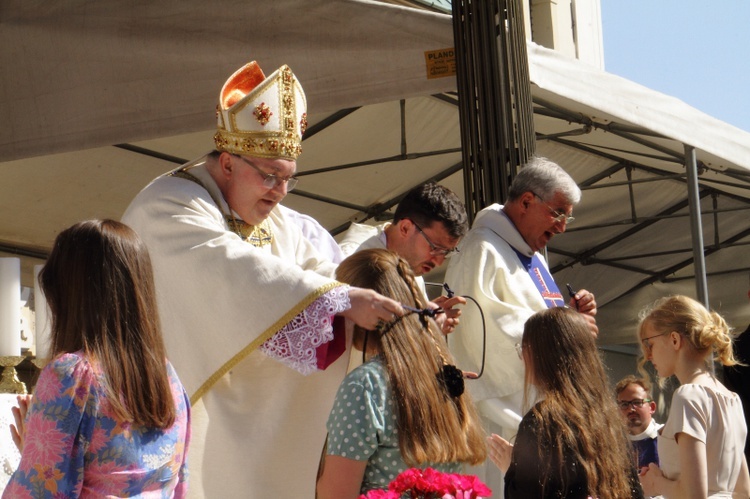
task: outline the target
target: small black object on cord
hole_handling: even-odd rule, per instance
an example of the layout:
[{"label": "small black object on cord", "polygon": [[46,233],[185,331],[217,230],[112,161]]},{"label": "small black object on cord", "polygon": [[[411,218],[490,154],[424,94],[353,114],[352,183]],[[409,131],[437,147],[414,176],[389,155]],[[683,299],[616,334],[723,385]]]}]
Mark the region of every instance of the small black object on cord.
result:
[{"label": "small black object on cord", "polygon": [[455,366],[450,364],[444,364],[441,370],[437,374],[438,382],[443,386],[444,386],[449,395],[453,398],[459,398],[464,392],[465,388],[463,372]]},{"label": "small black object on cord", "polygon": [[437,315],[441,314],[446,312],[440,307],[434,308],[428,308],[420,309],[403,304],[401,304],[404,309],[417,314],[422,318],[427,317],[433,318]]}]

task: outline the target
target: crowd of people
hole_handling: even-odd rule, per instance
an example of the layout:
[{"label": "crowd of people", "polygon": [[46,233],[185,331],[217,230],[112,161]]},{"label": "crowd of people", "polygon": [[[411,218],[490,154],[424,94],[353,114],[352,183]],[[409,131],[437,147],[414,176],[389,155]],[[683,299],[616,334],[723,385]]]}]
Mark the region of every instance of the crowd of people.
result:
[{"label": "crowd of people", "polygon": [[[646,309],[634,338],[662,380],[674,376],[679,382],[663,426],[652,418],[657,408],[647,378],[630,376],[611,387],[597,345],[596,298],[589,290],[561,294],[540,251],[571,222],[582,192],[563,168],[546,158],[532,157],[513,180],[506,203],[483,208],[469,230],[465,208],[453,192],[432,182],[406,193],[391,223],[376,227],[354,225],[339,244],[314,220],[278,204],[297,183],[296,166],[307,121],[305,94],[291,69],[284,65],[267,77],[254,61],[237,70],[220,89],[214,151],[155,179],[137,195],[120,221],[94,220],[76,224],[59,234],[39,278],[52,312],[52,349],[31,397],[20,396],[10,433],[23,456],[2,497],[311,497],[347,499],[382,488],[408,467],[477,474],[501,498],[750,497],[750,481],[744,449],[747,427],[740,397],[723,386],[710,367],[713,360],[734,367],[733,334],[723,318],[687,296],[666,297]],[[429,299],[421,276],[447,262],[446,280],[456,292]],[[462,294],[475,297],[477,307],[467,307]]]}]

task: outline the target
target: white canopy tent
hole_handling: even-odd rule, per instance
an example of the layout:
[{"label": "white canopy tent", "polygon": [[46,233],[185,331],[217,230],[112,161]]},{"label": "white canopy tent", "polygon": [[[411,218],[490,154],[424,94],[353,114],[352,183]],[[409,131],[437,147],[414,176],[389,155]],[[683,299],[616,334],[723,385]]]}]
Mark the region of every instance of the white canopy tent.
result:
[{"label": "white canopy tent", "polygon": [[[459,194],[463,189],[454,78],[427,79],[425,52],[453,46],[451,19],[446,15],[362,0],[285,0],[196,2],[129,2],[72,0],[56,6],[41,1],[9,0],[0,5],[0,116],[4,116],[0,137],[0,255],[23,255],[24,284],[31,285],[31,267],[45,257],[57,232],[81,218],[120,217],[131,198],[153,177],[211,149],[215,108],[222,81],[247,60],[256,59],[268,74],[283,63],[290,65],[308,93],[310,124],[298,165],[302,181],[284,204],[312,215],[332,231],[386,212],[411,186],[436,178]],[[695,294],[684,160],[684,144],[694,147],[701,166],[700,191],[710,303],[740,329],[750,321],[747,293],[750,264],[746,247],[750,239],[750,134],[711,118],[677,100],[531,44],[529,52],[538,153],[556,160],[581,184],[585,194],[567,234],[554,238],[548,252],[556,280],[595,291],[599,306],[603,344],[631,343],[636,310],[656,297],[669,293]]]}]

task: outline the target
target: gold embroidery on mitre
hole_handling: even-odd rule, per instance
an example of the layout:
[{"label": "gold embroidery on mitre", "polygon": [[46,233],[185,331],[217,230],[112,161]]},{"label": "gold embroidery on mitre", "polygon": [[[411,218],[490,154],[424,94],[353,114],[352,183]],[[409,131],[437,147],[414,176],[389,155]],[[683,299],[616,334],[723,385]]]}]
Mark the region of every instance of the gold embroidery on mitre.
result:
[{"label": "gold embroidery on mitre", "polygon": [[[298,123],[297,118],[297,97],[304,104],[304,93],[298,85],[290,68],[284,65],[275,74],[267,78],[231,107],[220,112],[221,116],[214,140],[217,149],[235,154],[246,155],[267,158],[281,158],[295,160],[302,153],[301,137],[307,127],[306,115],[301,115]],[[270,117],[279,112],[278,129],[267,129],[259,131],[242,130],[238,123],[238,116],[249,112],[264,126],[271,122]],[[274,87],[273,91],[278,92],[276,98],[259,103],[254,98]],[[304,111],[304,105],[300,111]]]},{"label": "gold embroidery on mitre", "polygon": [[303,136],[307,129],[308,124],[307,119],[307,113],[303,113],[300,122],[300,128],[301,136],[302,134]]},{"label": "gold embroidery on mitre", "polygon": [[273,114],[270,108],[263,101],[254,109],[253,114],[261,125],[264,126],[269,122],[270,118]]}]

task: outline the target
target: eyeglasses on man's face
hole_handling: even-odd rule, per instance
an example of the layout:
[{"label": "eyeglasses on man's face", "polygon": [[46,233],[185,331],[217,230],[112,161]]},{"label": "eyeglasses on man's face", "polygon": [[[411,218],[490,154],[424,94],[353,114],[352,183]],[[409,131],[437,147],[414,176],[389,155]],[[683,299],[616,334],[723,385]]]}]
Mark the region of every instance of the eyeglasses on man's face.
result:
[{"label": "eyeglasses on man's face", "polygon": [[576,218],[572,216],[569,216],[565,213],[560,211],[553,208],[540,196],[531,190],[530,192],[537,198],[549,209],[552,216],[553,223],[558,223],[565,222],[566,225],[571,224]]},{"label": "eyeglasses on man's face", "polygon": [[295,176],[280,177],[274,174],[268,173],[265,172],[242,156],[237,155],[241,160],[254,169],[263,179],[263,186],[268,189],[272,189],[283,183],[287,184],[286,188],[287,192],[293,191],[298,182],[298,178],[294,177]]},{"label": "eyeglasses on man's face", "polygon": [[431,256],[442,256],[448,258],[451,254],[455,252],[459,252],[458,247],[451,248],[447,248],[434,244],[424,232],[422,228],[418,224],[412,220],[410,220],[428,244],[430,248],[429,252]]},{"label": "eyeglasses on man's face", "polygon": [[622,401],[618,400],[618,405],[621,410],[626,411],[630,410],[631,407],[635,409],[641,408],[641,407],[652,402],[652,399],[634,399],[627,401]]}]

